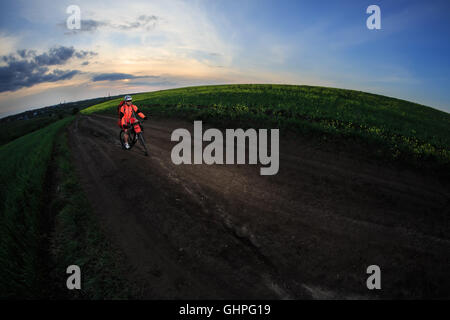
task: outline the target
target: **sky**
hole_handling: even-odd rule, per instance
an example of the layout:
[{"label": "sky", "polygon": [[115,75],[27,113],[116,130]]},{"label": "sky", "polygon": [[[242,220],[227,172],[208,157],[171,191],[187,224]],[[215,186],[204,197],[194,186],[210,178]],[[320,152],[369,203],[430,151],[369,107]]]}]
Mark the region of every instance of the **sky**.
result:
[{"label": "sky", "polygon": [[[217,0],[107,1],[1,0],[0,9],[4,16],[0,25],[0,117],[48,105],[97,97],[197,85],[243,83],[268,83],[316,85],[359,90],[395,97],[419,103],[450,112],[450,2],[437,0],[426,1],[406,0],[358,1],[354,0],[318,1]],[[366,11],[369,5],[378,5],[381,12],[381,29],[367,29],[366,22],[370,15]],[[77,5],[80,11],[80,29],[68,29],[67,22],[73,12],[67,12],[70,5]]]}]

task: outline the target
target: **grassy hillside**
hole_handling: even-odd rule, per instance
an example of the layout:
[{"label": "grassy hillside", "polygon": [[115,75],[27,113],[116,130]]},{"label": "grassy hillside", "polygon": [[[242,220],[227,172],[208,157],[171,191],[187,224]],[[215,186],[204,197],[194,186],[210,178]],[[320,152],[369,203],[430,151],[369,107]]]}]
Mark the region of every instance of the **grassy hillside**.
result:
[{"label": "grassy hillside", "polygon": [[[75,175],[63,129],[75,118],[69,117],[53,123],[48,126],[28,134],[0,147],[1,178],[0,209],[0,298],[116,298],[127,298],[133,293],[119,275],[125,272],[119,270],[122,259],[118,251],[111,247],[102,234]],[[70,292],[65,288],[66,278],[65,269],[72,264],[76,264],[81,267],[83,274],[82,282],[83,290]]]},{"label": "grassy hillside", "polygon": [[[56,173],[53,178],[54,189],[49,206],[49,214],[54,220],[54,227],[51,239],[51,247],[55,287],[54,297],[59,298],[63,297],[89,299],[116,299],[135,298],[139,297],[138,290],[139,286],[124,279],[124,275],[129,274],[124,257],[120,250],[112,246],[101,231],[100,225],[93,212],[76,175],[69,147],[68,147],[66,133],[57,138],[53,154]],[[67,276],[63,271],[71,264],[79,265],[83,273],[82,290],[68,292],[65,286]]]},{"label": "grassy hillside", "polygon": [[[134,103],[149,115],[169,116],[190,119],[201,119],[220,127],[279,127],[284,134],[299,133],[336,141],[356,141],[370,144],[374,152],[386,158],[405,160],[417,166],[429,163],[442,169],[449,168],[450,160],[450,114],[425,106],[402,100],[358,91],[320,87],[284,85],[258,85],[228,85],[191,87],[138,94],[134,95]],[[87,108],[82,112],[88,114],[94,112],[116,114],[116,107],[120,99],[116,99]]]},{"label": "grassy hillside", "polygon": [[44,127],[58,119],[55,115],[54,117],[42,117],[34,119],[26,120],[19,120],[8,122],[2,123],[2,129],[0,133],[0,146],[9,142],[28,133],[32,132],[36,130]]},{"label": "grassy hillside", "polygon": [[48,218],[43,214],[47,198],[45,185],[47,170],[50,160],[54,141],[58,133],[73,118],[65,118],[46,127],[26,135],[0,147],[0,161],[2,168],[0,175],[1,182],[0,205],[2,214],[0,218],[0,266],[1,270],[0,295],[12,296],[37,297],[43,292],[37,292],[38,288],[46,288],[46,280],[43,269],[45,254],[42,249],[46,240],[44,236],[48,230]]}]

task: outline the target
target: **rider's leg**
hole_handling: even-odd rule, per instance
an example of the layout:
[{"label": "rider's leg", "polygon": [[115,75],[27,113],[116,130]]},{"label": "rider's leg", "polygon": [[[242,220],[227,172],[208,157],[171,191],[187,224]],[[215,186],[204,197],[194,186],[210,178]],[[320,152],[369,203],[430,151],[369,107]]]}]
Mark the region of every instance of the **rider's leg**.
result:
[{"label": "rider's leg", "polygon": [[130,147],[128,142],[129,138],[128,130],[126,129],[124,129],[124,136],[123,134],[124,140],[124,145],[125,149],[129,149]]}]

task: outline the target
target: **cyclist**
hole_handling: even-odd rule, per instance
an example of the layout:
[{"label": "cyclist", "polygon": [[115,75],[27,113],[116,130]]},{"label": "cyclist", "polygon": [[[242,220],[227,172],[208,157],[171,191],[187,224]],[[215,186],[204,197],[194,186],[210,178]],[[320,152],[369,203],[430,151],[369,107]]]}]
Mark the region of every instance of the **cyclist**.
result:
[{"label": "cyclist", "polygon": [[135,117],[136,114],[143,119],[147,119],[147,118],[143,113],[139,111],[136,105],[132,104],[132,98],[130,95],[126,95],[124,98],[125,103],[119,108],[120,123],[125,132],[124,137],[125,144],[125,148],[128,149],[130,148],[128,141],[129,135],[127,134],[128,128],[128,126],[136,122],[137,120]]}]

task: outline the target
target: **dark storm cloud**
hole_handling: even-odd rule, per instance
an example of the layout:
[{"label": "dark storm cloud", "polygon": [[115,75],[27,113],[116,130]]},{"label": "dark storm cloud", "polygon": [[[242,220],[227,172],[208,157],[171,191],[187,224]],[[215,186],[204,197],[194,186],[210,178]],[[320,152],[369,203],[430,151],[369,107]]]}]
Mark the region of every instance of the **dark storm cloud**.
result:
[{"label": "dark storm cloud", "polygon": [[97,55],[97,53],[92,51],[88,51],[80,50],[82,51],[78,51],[74,52],[74,56],[79,59],[83,59],[91,57]]},{"label": "dark storm cloud", "polygon": [[29,50],[23,49],[21,50],[17,50],[17,54],[22,58],[26,58],[29,57],[34,56],[36,55],[36,51],[34,50]]},{"label": "dark storm cloud", "polygon": [[81,71],[75,70],[64,70],[56,69],[49,73],[47,67],[39,67],[31,63],[21,61],[13,63],[5,67],[0,67],[0,92],[10,91],[14,91],[24,87],[30,87],[36,84],[47,82],[53,82],[70,79]]},{"label": "dark storm cloud", "polygon": [[97,81],[112,81],[128,79],[132,79],[151,78],[158,78],[158,76],[151,76],[153,75],[145,76],[135,76],[130,74],[122,73],[101,73],[103,74],[98,74],[94,76],[93,75],[92,81],[96,82]]},{"label": "dark storm cloud", "polygon": [[69,59],[73,57],[75,53],[75,49],[72,47],[59,47],[57,48],[53,48],[49,50],[49,52],[44,53],[40,55],[34,56],[34,60],[38,65],[45,66],[58,65],[65,64]]},{"label": "dark storm cloud", "polygon": [[65,64],[69,59],[73,58],[84,59],[97,55],[97,53],[90,51],[81,50],[77,51],[72,47],[67,47],[61,46],[53,48],[49,49],[49,51],[38,55],[35,50],[28,50],[24,49],[20,50],[17,50],[16,54],[10,54],[6,56],[2,56],[0,59],[7,63],[19,61],[23,59],[31,59],[30,61],[35,63],[40,66],[44,66],[61,65]]},{"label": "dark storm cloud", "polygon": [[77,70],[67,70],[55,69],[50,71],[48,67],[58,65],[65,65],[71,58],[85,59],[97,54],[91,51],[78,51],[71,47],[59,46],[61,47],[52,48],[47,52],[38,55],[35,50],[19,50],[14,54],[7,55],[0,58],[6,65],[0,67],[0,92],[10,91],[14,91],[24,87],[30,87],[36,84],[47,82],[53,82],[70,79],[81,71]]}]

